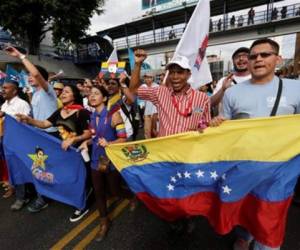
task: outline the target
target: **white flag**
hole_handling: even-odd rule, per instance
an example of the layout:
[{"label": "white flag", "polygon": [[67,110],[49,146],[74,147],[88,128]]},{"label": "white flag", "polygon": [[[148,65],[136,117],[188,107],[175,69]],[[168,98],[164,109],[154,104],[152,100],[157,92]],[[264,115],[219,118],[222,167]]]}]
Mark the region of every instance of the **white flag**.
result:
[{"label": "white flag", "polygon": [[189,82],[194,89],[196,89],[203,85],[212,81],[212,78],[209,66],[206,57],[206,49],[208,42],[209,23],[210,17],[210,5],[209,0],[199,0],[197,5],[181,38],[176,48],[173,59],[177,56],[183,56],[188,57],[192,75]]},{"label": "white flag", "polygon": [[111,63],[117,63],[118,61],[117,52],[116,48],[114,48],[109,58],[108,57],[108,62]]}]

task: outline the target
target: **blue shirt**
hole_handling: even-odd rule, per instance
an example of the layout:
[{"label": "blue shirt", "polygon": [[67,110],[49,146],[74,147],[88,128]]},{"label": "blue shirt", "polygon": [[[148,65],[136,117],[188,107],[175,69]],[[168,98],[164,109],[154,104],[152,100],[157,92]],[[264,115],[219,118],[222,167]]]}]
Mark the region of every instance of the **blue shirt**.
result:
[{"label": "blue shirt", "polygon": [[[261,117],[268,117],[273,109],[278,90],[279,78],[275,76],[270,82],[263,84],[254,84],[249,80],[240,83],[226,90],[223,100],[223,113],[225,118],[230,119],[237,119]],[[283,79],[283,87],[280,101],[276,115],[300,114],[300,81],[287,79]]]},{"label": "blue shirt", "polygon": [[[109,141],[113,141],[117,139],[116,129],[111,126],[112,118],[112,117],[113,116],[109,115],[109,112],[106,107],[99,113],[98,114],[95,110],[91,116],[91,120],[90,127],[95,131],[95,135],[92,140],[93,142],[92,147],[91,168],[97,171],[100,156],[105,156],[106,158],[106,153],[104,148],[99,145],[98,142],[100,138],[105,138],[109,143]],[[114,166],[110,162],[109,167],[110,170],[115,170]],[[97,116],[99,119],[98,126],[96,123]]]},{"label": "blue shirt", "polygon": [[[57,99],[56,94],[52,86],[48,84],[48,90],[47,92],[42,88],[38,90],[33,94],[32,101],[31,100],[33,118],[37,120],[45,120],[49,118],[57,109]],[[44,130],[47,132],[53,132],[57,131],[57,129],[53,127]]]}]

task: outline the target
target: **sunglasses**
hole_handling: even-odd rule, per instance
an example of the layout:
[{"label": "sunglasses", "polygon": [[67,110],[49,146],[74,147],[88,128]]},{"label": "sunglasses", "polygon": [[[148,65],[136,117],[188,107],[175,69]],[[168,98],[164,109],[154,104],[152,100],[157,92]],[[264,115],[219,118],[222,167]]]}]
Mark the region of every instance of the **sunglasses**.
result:
[{"label": "sunglasses", "polygon": [[259,56],[262,58],[266,58],[272,56],[270,55],[275,55],[277,56],[278,54],[274,52],[263,52],[255,54],[250,54],[249,56],[249,60],[256,60],[258,57]]}]

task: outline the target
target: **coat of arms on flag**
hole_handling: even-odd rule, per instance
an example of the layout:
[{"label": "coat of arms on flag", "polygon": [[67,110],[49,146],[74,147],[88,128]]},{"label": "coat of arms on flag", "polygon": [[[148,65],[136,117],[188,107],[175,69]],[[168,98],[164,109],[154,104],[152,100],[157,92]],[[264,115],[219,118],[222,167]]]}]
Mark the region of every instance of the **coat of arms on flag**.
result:
[{"label": "coat of arms on flag", "polygon": [[103,62],[101,65],[101,70],[99,74],[99,77],[102,78],[118,78],[120,75],[125,74],[125,68],[126,62]]}]

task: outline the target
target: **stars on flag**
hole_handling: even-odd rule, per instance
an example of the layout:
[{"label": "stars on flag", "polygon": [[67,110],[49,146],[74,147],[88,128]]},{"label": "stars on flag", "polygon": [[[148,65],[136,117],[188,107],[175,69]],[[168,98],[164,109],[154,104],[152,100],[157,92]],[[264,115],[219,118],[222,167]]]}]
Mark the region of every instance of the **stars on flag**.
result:
[{"label": "stars on flag", "polygon": [[[218,173],[216,170],[206,171],[199,169],[198,168],[195,172],[193,171],[187,171],[187,170],[183,172],[177,171],[175,175],[171,176],[168,184],[166,187],[169,192],[175,191],[176,186],[183,180],[191,181],[195,181],[199,182],[200,185],[203,180],[205,183],[209,183],[213,184],[218,181],[222,181],[223,182],[227,180],[227,176],[226,173]],[[226,195],[230,195],[232,191],[232,189],[227,185],[222,185],[221,188],[220,192],[221,192]],[[214,181],[211,183],[211,179],[212,180]]]},{"label": "stars on flag", "polygon": [[196,176],[199,177],[197,178],[204,177],[204,173],[206,172],[200,170],[200,169],[196,172]]},{"label": "stars on flag", "polygon": [[232,190],[233,189],[231,189],[226,185],[224,186],[222,186],[223,192],[223,193],[228,194],[230,194]]},{"label": "stars on flag", "polygon": [[176,183],[177,180],[175,176],[172,176],[171,178],[171,182]]},{"label": "stars on flag", "polygon": [[168,184],[167,187],[169,191],[174,191],[174,186],[172,184]]},{"label": "stars on flag", "polygon": [[215,180],[217,180],[218,176],[217,172],[215,171],[211,172],[210,173],[210,177]]},{"label": "stars on flag", "polygon": [[187,172],[188,171],[185,171],[184,176],[185,178],[189,178],[190,180],[191,176],[191,173]]}]

